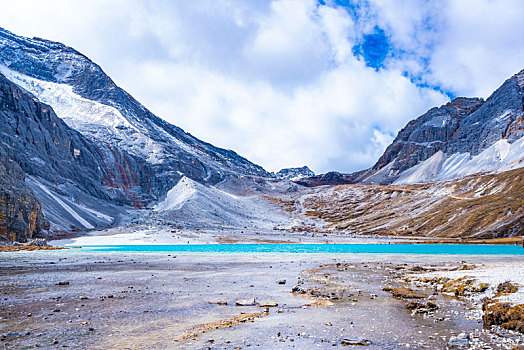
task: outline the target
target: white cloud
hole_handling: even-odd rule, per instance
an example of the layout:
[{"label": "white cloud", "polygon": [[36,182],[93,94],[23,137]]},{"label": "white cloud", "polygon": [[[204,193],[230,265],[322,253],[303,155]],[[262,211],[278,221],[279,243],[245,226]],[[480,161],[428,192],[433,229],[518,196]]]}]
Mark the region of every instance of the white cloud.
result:
[{"label": "white cloud", "polygon": [[[378,0],[370,0],[373,10],[369,20],[385,28],[396,48],[404,51],[399,61],[393,61],[393,66],[401,67],[414,75],[422,75],[422,81],[461,96],[471,96],[488,97],[503,81],[524,68],[524,22],[521,17],[524,12],[524,2],[520,0],[441,0],[435,1],[413,0],[400,1]],[[423,67],[422,58],[428,61],[427,67]]]},{"label": "white cloud", "polygon": [[432,77],[436,83],[447,89],[453,90],[462,95],[488,97],[503,81],[524,68],[524,2],[520,0],[511,0],[491,1],[487,0],[461,1],[451,1],[448,6],[444,8],[446,21],[442,31],[440,42],[436,45],[431,57]]},{"label": "white cloud", "polygon": [[[398,2],[374,0],[359,13],[364,17],[354,18],[343,7],[319,5],[315,0],[242,1],[238,0],[202,1],[34,1],[20,0],[6,5],[0,15],[0,23],[17,34],[44,37],[71,45],[97,62],[121,86],[159,116],[218,146],[232,149],[270,170],[293,166],[310,165],[315,172],[359,170],[373,164],[401,127],[431,107],[445,103],[447,98],[434,90],[417,86],[404,76],[404,70],[420,75],[428,82],[462,94],[490,91],[509,75],[520,56],[514,54],[523,48],[522,39],[512,32],[509,39],[503,41],[501,31],[509,26],[522,28],[513,13],[506,13],[491,2],[478,2],[484,10],[467,11],[459,0],[430,5],[419,1]],[[386,69],[375,71],[353,56],[351,48],[376,26],[383,27],[392,43],[406,52],[404,57],[388,58]],[[486,11],[496,15],[496,19],[485,18]],[[483,20],[487,21],[486,29],[480,28]],[[517,48],[511,48],[510,41],[517,42]],[[428,59],[429,68],[424,65],[422,58]],[[507,7],[520,8],[517,2]]]}]

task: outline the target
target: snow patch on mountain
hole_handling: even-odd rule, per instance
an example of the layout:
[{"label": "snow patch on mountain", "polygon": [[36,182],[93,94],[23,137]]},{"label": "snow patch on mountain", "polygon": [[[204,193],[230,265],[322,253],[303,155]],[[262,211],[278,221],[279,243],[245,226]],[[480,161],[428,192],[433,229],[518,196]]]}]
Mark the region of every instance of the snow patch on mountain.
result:
[{"label": "snow patch on mountain", "polygon": [[472,157],[470,153],[455,153],[447,157],[441,150],[428,159],[403,172],[393,184],[410,184],[444,180],[461,177],[481,172],[490,172],[495,171],[499,172],[524,167],[524,136],[514,143],[510,143],[505,139],[501,139],[477,155]]},{"label": "snow patch on mountain", "polygon": [[449,116],[444,115],[442,116],[435,116],[424,124],[424,125],[428,126],[441,128],[446,126],[446,125],[449,120]]},{"label": "snow patch on mountain", "polygon": [[154,211],[159,211],[180,210],[184,204],[186,202],[197,193],[195,186],[195,182],[184,176],[179,181],[171,190],[169,190],[164,201],[163,201],[154,207]]}]

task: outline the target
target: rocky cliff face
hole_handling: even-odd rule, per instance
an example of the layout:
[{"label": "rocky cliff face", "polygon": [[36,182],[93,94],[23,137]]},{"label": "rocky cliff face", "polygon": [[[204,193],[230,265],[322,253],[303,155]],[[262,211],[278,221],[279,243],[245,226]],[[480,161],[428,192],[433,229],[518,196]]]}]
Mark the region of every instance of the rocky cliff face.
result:
[{"label": "rocky cliff face", "polygon": [[99,66],[77,51],[62,44],[38,38],[31,39],[18,36],[0,28],[0,149],[3,160],[4,173],[17,175],[6,175],[1,190],[12,194],[8,220],[15,226],[15,217],[21,217],[19,234],[14,236],[4,231],[3,237],[22,239],[40,231],[43,226],[42,212],[50,222],[52,230],[86,230],[109,225],[129,206],[140,208],[161,198],[184,176],[206,185],[216,185],[227,191],[242,193],[258,191],[276,180],[271,174],[232,151],[219,148],[200,140],[155,116],[109,78]]},{"label": "rocky cliff face", "polygon": [[18,163],[25,173],[55,184],[69,182],[74,184],[91,196],[105,200],[110,200],[121,205],[139,205],[142,194],[148,191],[148,169],[145,163],[132,157],[124,152],[104,143],[95,144],[68,126],[58,118],[51,107],[41,103],[33,96],[8,80],[0,73],[0,131],[3,135],[1,145],[8,157]]},{"label": "rocky cliff face", "polygon": [[48,223],[44,218],[42,214],[41,205],[31,189],[25,183],[25,174],[16,162],[9,159],[0,146],[0,242],[7,241],[16,241],[25,242],[28,238],[32,238],[42,233],[42,231],[49,228]]},{"label": "rocky cliff face", "polygon": [[69,125],[90,139],[102,141],[111,145],[112,149],[121,149],[134,156],[147,162],[151,170],[151,192],[154,197],[160,197],[176,184],[183,175],[201,183],[214,185],[232,178],[271,177],[265,170],[232,151],[219,148],[198,139],[179,128],[164,121],[153,114],[112,81],[99,66],[77,51],[62,44],[38,38],[31,39],[17,36],[0,28],[0,65],[4,66],[3,71],[9,79],[33,93],[37,98],[53,107],[59,117]]},{"label": "rocky cliff face", "polygon": [[[7,197],[9,206],[8,215],[3,219],[11,222],[11,233],[4,231],[4,237],[21,239],[25,236],[30,237],[42,228],[41,206],[35,195],[35,190],[45,190],[49,201],[55,203],[62,211],[49,212],[49,219],[57,224],[66,222],[65,229],[72,227],[82,229],[97,227],[100,222],[80,215],[74,209],[74,205],[86,206],[90,198],[96,202],[139,207],[150,200],[149,190],[150,170],[147,163],[128,154],[106,143],[101,142],[96,144],[68,126],[56,115],[51,107],[40,102],[32,95],[11,82],[0,73],[0,151],[4,176],[1,188],[4,194],[4,210]],[[65,198],[59,199],[61,195],[70,198],[71,204],[64,203]]]}]

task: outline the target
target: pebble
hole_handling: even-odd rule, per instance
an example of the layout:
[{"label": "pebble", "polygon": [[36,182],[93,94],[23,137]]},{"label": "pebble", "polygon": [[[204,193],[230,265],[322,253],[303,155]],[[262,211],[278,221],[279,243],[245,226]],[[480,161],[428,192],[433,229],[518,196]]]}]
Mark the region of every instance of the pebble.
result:
[{"label": "pebble", "polygon": [[253,298],[251,299],[237,300],[236,303],[237,306],[254,306],[256,303],[255,298]]},{"label": "pebble", "polygon": [[344,345],[349,345],[366,346],[370,345],[373,343],[369,340],[364,338],[356,337],[354,338],[346,338],[342,339],[341,344]]},{"label": "pebble", "polygon": [[259,302],[258,305],[260,307],[274,307],[278,306],[278,303],[276,302],[271,302],[267,301],[265,302]]}]

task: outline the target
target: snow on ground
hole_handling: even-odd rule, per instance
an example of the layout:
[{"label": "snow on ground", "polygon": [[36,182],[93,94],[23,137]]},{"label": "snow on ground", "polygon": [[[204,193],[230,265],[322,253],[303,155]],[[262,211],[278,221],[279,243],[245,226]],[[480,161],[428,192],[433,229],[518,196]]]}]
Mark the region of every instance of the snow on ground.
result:
[{"label": "snow on ground", "polygon": [[454,280],[465,276],[469,276],[476,279],[480,283],[486,283],[490,286],[486,292],[473,295],[471,299],[478,301],[495,296],[497,287],[501,283],[509,281],[520,285],[519,290],[515,293],[510,294],[500,297],[499,301],[506,301],[515,304],[524,304],[524,261],[520,262],[507,262],[503,261],[490,262],[477,267],[472,270],[444,271],[431,272],[423,275],[424,276],[432,277],[436,276],[443,277],[447,277]]},{"label": "snow on ground", "polygon": [[211,236],[207,235],[200,235],[195,232],[187,231],[174,230],[168,226],[159,226],[153,225],[151,226],[125,227],[120,227],[97,231],[92,231],[85,235],[78,237],[67,239],[55,240],[51,242],[55,246],[74,246],[119,245],[151,245],[174,244],[200,244],[215,243]]},{"label": "snow on ground", "polygon": [[481,172],[488,172],[495,171],[500,172],[518,168],[524,166],[524,136],[518,140],[510,144],[507,140],[503,139],[499,140],[476,156],[472,156],[468,153],[457,153],[447,156],[441,151],[438,152],[430,158],[403,172],[393,184],[411,184],[431,181],[446,180],[465,176]]}]

